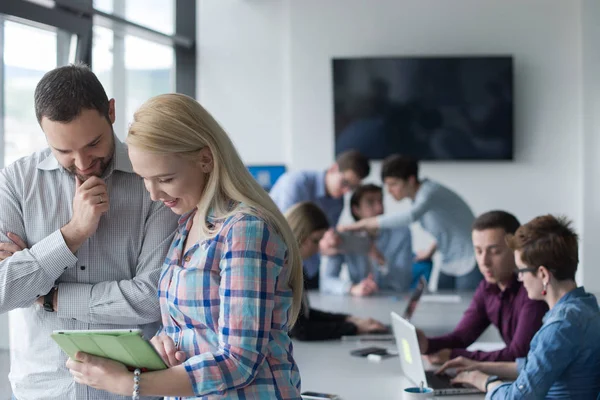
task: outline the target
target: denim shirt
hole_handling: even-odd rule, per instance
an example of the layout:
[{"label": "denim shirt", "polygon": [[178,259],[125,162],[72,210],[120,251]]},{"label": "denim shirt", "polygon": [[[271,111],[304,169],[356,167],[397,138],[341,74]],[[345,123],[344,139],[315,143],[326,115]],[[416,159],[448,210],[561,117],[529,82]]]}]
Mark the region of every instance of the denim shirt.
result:
[{"label": "denim shirt", "polygon": [[600,310],[595,296],[586,292],[582,286],[564,295],[546,315],[542,326],[532,340],[529,353],[526,358],[517,359],[517,368],[519,375],[515,382],[502,384],[487,394],[487,399],[595,399],[600,392]]}]

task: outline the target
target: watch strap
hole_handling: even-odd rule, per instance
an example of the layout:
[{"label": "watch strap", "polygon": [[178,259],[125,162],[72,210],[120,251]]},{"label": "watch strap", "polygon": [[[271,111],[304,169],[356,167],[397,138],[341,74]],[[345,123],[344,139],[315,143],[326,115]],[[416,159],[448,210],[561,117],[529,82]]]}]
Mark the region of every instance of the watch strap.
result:
[{"label": "watch strap", "polygon": [[498,377],[499,376],[493,375],[487,378],[485,386],[486,391],[487,393],[488,389],[489,384],[490,384],[494,382],[502,380]]},{"label": "watch strap", "polygon": [[43,305],[44,310],[48,312],[55,312],[53,304],[54,298],[54,294],[56,290],[56,287],[52,287],[52,288],[49,293],[44,296],[44,300]]}]

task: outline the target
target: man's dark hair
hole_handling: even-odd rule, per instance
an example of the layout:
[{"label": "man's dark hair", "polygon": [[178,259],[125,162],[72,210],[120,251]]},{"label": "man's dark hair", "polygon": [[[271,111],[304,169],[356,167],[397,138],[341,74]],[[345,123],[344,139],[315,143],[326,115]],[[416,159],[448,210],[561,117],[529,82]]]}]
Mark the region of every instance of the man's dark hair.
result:
[{"label": "man's dark hair", "polygon": [[407,180],[413,175],[417,181],[418,179],[418,169],[419,169],[417,160],[409,157],[396,154],[397,155],[392,155],[384,159],[382,166],[381,177],[382,175],[382,182],[386,178],[397,178],[403,180]]},{"label": "man's dark hair", "polygon": [[479,231],[501,228],[508,234],[514,234],[521,225],[517,218],[514,215],[502,210],[494,210],[485,213],[476,218],[472,226],[472,230]]},{"label": "man's dark hair", "polygon": [[60,67],[46,73],[36,86],[34,98],[35,102],[35,110],[38,123],[45,117],[52,121],[66,123],[70,122],[80,115],[82,111],[87,109],[96,110],[110,122],[109,113],[109,100],[102,85],[96,76],[87,65],[80,63]]},{"label": "man's dark hair", "polygon": [[358,207],[362,199],[366,194],[375,192],[382,193],[382,187],[372,184],[366,184],[358,187],[354,192],[351,197],[350,202],[350,210],[351,214],[355,221],[358,221],[360,218],[354,213],[353,208],[354,206]]},{"label": "man's dark hair", "polygon": [[353,171],[361,180],[367,177],[370,173],[370,169],[369,160],[358,151],[356,150],[348,150],[338,155],[336,162],[340,171],[343,172],[349,170]]}]

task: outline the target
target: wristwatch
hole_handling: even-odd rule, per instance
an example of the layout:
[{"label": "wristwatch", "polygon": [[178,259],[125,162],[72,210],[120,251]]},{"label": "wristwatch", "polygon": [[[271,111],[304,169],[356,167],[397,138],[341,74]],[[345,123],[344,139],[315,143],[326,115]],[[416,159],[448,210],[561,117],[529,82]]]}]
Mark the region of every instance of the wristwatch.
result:
[{"label": "wristwatch", "polygon": [[44,310],[48,312],[54,312],[53,299],[54,301],[54,293],[56,292],[57,288],[55,285],[50,291],[49,293],[44,296],[44,300],[43,305]]},{"label": "wristwatch", "polygon": [[494,382],[502,380],[498,377],[499,376],[493,375],[487,378],[485,386],[485,391],[488,392],[488,388],[489,384],[493,383]]}]

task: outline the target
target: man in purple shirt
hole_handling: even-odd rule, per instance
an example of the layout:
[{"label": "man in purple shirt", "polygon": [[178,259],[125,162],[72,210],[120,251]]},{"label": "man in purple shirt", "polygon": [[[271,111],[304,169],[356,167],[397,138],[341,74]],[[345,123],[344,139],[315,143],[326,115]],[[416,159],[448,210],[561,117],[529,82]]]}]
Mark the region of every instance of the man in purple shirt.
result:
[{"label": "man in purple shirt", "polygon": [[[481,215],[473,222],[472,237],[478,266],[485,279],[477,288],[472,301],[455,330],[449,334],[428,339],[421,330],[417,330],[421,352],[428,355],[432,364],[442,364],[452,358],[460,356],[479,361],[513,361],[517,358],[527,356],[531,340],[542,324],[542,319],[548,310],[546,302],[530,300],[525,289],[514,272],[516,268],[513,253],[505,241],[506,234],[513,234],[521,224],[513,215],[503,211],[492,211]],[[491,323],[497,328],[506,345],[505,349],[489,352],[465,350],[487,329]]]}]

